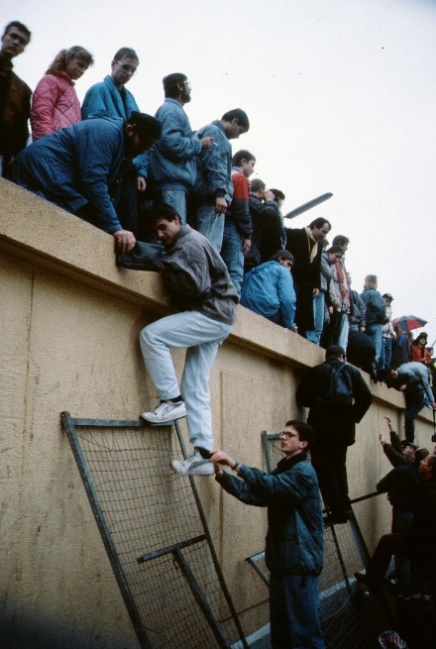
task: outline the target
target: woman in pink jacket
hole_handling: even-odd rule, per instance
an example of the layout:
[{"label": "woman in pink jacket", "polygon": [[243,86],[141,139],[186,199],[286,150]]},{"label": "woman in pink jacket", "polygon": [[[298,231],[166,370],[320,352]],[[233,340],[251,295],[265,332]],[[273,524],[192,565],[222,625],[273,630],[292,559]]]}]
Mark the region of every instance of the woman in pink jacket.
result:
[{"label": "woman in pink jacket", "polygon": [[32,130],[32,139],[36,140],[43,136],[71,125],[81,120],[80,104],[74,86],[74,81],[80,78],[93,62],[93,57],[87,50],[79,46],[73,46],[67,50],[63,50],[58,54],[45,75],[38,84],[34,92],[30,117]]}]

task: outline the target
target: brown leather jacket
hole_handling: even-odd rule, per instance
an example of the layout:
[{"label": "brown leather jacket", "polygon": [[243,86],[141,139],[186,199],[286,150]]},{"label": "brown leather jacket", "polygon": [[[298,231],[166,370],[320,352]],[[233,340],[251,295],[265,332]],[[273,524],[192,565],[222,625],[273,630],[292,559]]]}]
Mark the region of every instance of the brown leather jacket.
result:
[{"label": "brown leather jacket", "polygon": [[25,147],[29,135],[28,126],[28,121],[30,113],[30,108],[31,90],[10,68],[2,65],[3,62],[0,59],[0,83],[5,92],[1,102],[2,109],[2,114],[0,114],[0,155],[4,156],[3,167],[3,176],[9,176],[8,169],[10,161],[19,151]]}]

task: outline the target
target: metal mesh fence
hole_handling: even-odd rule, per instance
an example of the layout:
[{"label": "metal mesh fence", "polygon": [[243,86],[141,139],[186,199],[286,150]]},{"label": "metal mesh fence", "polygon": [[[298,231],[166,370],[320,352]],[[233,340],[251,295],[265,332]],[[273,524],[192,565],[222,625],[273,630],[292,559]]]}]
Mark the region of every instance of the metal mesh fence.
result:
[{"label": "metal mesh fence", "polygon": [[67,413],[63,413],[63,421],[104,543],[139,640],[141,647],[157,649],[199,649],[229,646],[242,635],[240,627],[223,579],[205,523],[194,479],[178,476],[168,464],[174,456],[182,456],[183,438],[179,426],[173,427],[150,427],[136,421],[124,422],[71,419]]}]

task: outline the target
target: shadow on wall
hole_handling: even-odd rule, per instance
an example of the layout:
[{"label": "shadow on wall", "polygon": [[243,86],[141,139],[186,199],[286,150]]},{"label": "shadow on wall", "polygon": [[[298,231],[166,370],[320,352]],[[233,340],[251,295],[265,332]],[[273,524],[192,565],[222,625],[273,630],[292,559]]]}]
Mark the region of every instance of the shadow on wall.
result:
[{"label": "shadow on wall", "polygon": [[[19,621],[15,612],[14,619],[5,617],[4,612],[0,612],[0,649],[95,649],[96,643],[101,641],[101,634],[97,630],[95,635],[83,632],[71,631],[67,628],[48,620],[41,619],[40,615],[33,619],[28,616],[20,616]],[[125,634],[123,638],[119,637],[118,639],[107,638],[104,645],[107,649],[139,649],[136,639],[126,639]]]}]

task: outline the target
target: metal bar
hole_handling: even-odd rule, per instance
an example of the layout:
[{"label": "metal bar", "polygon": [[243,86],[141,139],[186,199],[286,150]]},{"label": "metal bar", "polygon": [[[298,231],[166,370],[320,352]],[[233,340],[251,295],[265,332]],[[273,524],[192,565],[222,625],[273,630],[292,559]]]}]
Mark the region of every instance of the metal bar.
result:
[{"label": "metal bar", "polygon": [[256,564],[256,559],[263,558],[265,554],[265,552],[263,551],[245,559],[246,562],[253,567],[258,574],[267,586],[269,587],[269,581],[262,571],[260,569]]},{"label": "metal bar", "polygon": [[141,556],[137,559],[138,563],[144,563],[148,561],[184,548],[198,543],[207,539],[205,535],[201,535],[191,539],[154,551]]},{"label": "metal bar", "polygon": [[139,612],[118,558],[118,555],[113,543],[110,531],[107,525],[86,459],[80,446],[74,426],[74,421],[68,412],[61,412],[61,419],[63,428],[66,433],[74,455],[78,469],[82,479],[89,502],[111,565],[128,612],[137,636],[141,649],[153,649],[144,629]]},{"label": "metal bar", "polygon": [[145,427],[145,423],[142,419],[132,420],[124,420],[102,419],[74,418],[70,418],[73,426],[84,427],[100,427],[98,428],[107,427],[114,428],[129,427],[134,428],[141,427]]},{"label": "metal bar", "polygon": [[204,596],[202,591],[197,582],[188,564],[179,549],[173,551],[174,557],[184,576],[192,593],[209,625],[219,645],[223,649],[228,649],[229,645],[222,631],[222,628],[219,622]]},{"label": "metal bar", "polygon": [[[195,481],[193,476],[189,476],[191,486],[203,529],[206,536],[215,570],[224,595],[242,642],[245,649],[250,649],[246,639],[235,608],[222,573],[221,567],[216,554],[214,545],[208,528],[206,519],[199,496]],[[186,448],[182,436],[178,421],[174,421],[174,425],[176,432],[182,451],[184,457],[187,458]]]}]

